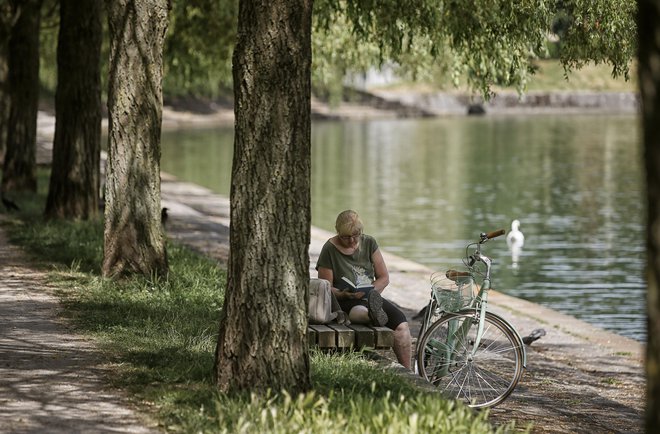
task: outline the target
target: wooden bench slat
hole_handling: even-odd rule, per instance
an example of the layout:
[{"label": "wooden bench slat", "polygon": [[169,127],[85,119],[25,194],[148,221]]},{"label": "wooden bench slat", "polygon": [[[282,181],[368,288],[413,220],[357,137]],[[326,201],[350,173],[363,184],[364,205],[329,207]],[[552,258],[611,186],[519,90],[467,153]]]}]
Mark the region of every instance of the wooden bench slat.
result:
[{"label": "wooden bench slat", "polygon": [[393,331],[386,327],[375,327],[375,326],[371,328],[375,331],[374,332],[376,344],[376,348],[389,348],[393,347],[394,342]]},{"label": "wooden bench slat", "polygon": [[365,347],[374,348],[376,343],[376,342],[373,330],[369,327],[365,325],[357,324],[352,324],[349,326],[355,333],[355,345],[357,348],[361,348]]},{"label": "wooden bench slat", "polygon": [[355,331],[345,325],[333,324],[332,323],[327,325],[335,331],[336,337],[336,346],[343,349],[348,348],[354,346],[355,336]]},{"label": "wooden bench slat", "polygon": [[329,327],[325,325],[309,325],[308,328],[314,330],[316,334],[316,345],[321,348],[336,348],[335,331]]}]

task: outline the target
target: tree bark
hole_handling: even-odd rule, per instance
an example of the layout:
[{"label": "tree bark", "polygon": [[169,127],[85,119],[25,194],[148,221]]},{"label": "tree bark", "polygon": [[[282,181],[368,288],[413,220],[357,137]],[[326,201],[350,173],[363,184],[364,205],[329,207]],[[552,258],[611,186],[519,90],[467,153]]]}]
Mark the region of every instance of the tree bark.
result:
[{"label": "tree bark", "polygon": [[109,90],[108,95],[109,127],[108,168],[106,184],[103,275],[110,276],[139,273],[147,276],[165,275],[168,270],[164,231],[160,222],[161,210],[160,187],[160,138],[162,118],[162,50],[168,23],[168,0],[107,0],[110,37]]},{"label": "tree bark", "polygon": [[660,0],[641,0],[638,4],[639,78],[642,108],[643,141],[646,171],[648,211],[647,218],[647,252],[648,256],[647,273],[648,288],[647,299],[648,320],[646,365],[647,383],[646,433],[660,433],[660,298],[658,292],[658,283],[660,279],[660,94],[660,40],[655,36],[660,30]]},{"label": "tree bark", "polygon": [[9,117],[10,98],[9,94],[8,77],[8,44],[14,22],[15,15],[10,1],[3,1],[0,5],[0,164],[4,163],[4,158],[6,146],[7,128]]},{"label": "tree bark", "polygon": [[100,53],[102,37],[101,14],[101,4],[96,0],[60,0],[60,25],[57,56],[58,68],[58,81],[55,101],[57,113],[53,151],[53,162],[45,214],[49,218],[86,219],[98,215],[100,159],[101,119]]},{"label": "tree bark", "polygon": [[18,11],[18,18],[11,31],[8,50],[8,81],[10,100],[10,106],[3,174],[0,189],[3,193],[11,191],[23,191],[36,192],[37,185],[36,170],[36,139],[39,86],[39,35],[41,0],[12,0],[13,9]]},{"label": "tree bark", "polygon": [[215,373],[219,389],[223,391],[285,389],[295,392],[308,389],[310,383],[308,350],[306,340],[308,286],[309,282],[310,196],[311,87],[310,82],[312,0],[241,0],[239,6],[238,39],[233,58],[233,67],[236,120],[231,192],[230,252],[227,288],[216,353]]}]

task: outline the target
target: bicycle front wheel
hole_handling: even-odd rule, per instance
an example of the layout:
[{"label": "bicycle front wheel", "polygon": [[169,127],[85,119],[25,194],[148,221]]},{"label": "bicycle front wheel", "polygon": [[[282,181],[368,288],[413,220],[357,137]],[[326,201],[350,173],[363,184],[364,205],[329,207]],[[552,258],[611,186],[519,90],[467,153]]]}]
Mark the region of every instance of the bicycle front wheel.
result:
[{"label": "bicycle front wheel", "polygon": [[449,397],[460,400],[475,408],[492,407],[502,402],[513,391],[521,377],[523,369],[523,353],[522,344],[518,338],[500,318],[486,311],[483,333],[477,345],[479,318],[474,310],[455,313],[447,313],[431,326],[418,343],[417,360],[419,374]]}]

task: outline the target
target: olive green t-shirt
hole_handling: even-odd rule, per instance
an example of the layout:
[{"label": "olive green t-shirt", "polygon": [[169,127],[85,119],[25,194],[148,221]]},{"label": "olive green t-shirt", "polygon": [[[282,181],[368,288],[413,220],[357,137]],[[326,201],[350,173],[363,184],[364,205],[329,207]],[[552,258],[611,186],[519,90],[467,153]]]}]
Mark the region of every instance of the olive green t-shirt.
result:
[{"label": "olive green t-shirt", "polygon": [[360,238],[358,250],[351,255],[344,254],[337,249],[337,247],[328,240],[323,246],[318,259],[316,267],[317,271],[321,267],[333,270],[333,287],[340,289],[348,289],[348,284],[343,281],[341,277],[346,277],[357,285],[366,284],[371,284],[375,279],[373,264],[371,260],[372,255],[378,248],[376,240],[372,237],[368,235],[362,234]]}]

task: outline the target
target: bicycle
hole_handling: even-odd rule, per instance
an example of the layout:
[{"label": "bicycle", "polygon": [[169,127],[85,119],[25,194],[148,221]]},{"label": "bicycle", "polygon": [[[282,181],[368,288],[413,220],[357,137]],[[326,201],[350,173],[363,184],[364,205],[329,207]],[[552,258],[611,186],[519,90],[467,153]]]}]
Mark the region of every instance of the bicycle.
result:
[{"label": "bicycle", "polygon": [[449,270],[442,274],[434,273],[431,277],[431,296],[423,318],[418,340],[416,355],[418,374],[442,390],[450,397],[464,401],[469,406],[475,408],[493,407],[506,399],[516,387],[526,366],[526,353],[522,339],[513,326],[502,317],[488,310],[488,292],[491,288],[491,260],[481,252],[482,245],[488,241],[504,234],[504,229],[487,233],[481,233],[479,241],[467,244],[464,261],[467,271]]}]

